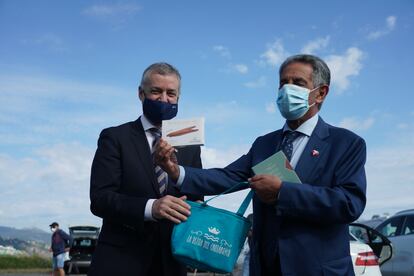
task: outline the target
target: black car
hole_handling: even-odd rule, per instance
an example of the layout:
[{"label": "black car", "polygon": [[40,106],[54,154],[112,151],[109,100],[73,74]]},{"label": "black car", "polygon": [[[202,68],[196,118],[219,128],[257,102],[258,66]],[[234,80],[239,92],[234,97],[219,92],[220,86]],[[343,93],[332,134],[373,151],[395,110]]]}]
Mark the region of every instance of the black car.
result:
[{"label": "black car", "polygon": [[83,271],[87,271],[91,263],[93,253],[96,247],[98,239],[100,228],[92,226],[73,226],[69,228],[69,233],[73,239],[73,243],[69,253],[69,260],[65,262],[65,269],[68,274],[73,273],[78,273],[82,270]]}]

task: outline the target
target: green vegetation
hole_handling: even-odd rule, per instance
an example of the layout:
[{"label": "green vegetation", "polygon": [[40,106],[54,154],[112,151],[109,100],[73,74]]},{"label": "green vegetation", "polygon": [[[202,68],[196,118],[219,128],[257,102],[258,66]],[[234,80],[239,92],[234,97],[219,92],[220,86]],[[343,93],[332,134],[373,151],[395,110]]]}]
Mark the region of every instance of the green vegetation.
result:
[{"label": "green vegetation", "polygon": [[18,269],[47,268],[51,268],[52,264],[50,259],[46,259],[36,255],[30,256],[16,256],[4,255],[0,255],[0,269]]}]

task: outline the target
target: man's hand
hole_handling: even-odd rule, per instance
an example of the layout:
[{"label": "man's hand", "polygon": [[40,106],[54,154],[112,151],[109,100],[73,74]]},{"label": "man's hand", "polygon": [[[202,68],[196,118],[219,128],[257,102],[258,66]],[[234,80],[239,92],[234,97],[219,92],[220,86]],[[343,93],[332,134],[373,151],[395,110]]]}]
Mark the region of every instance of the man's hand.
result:
[{"label": "man's hand", "polygon": [[64,250],[65,252],[69,252],[70,251],[70,247],[66,247]]},{"label": "man's hand", "polygon": [[256,175],[248,180],[252,189],[254,190],[261,201],[267,204],[272,204],[276,202],[280,188],[282,183],[279,177],[271,175]]},{"label": "man's hand", "polygon": [[183,221],[186,221],[188,216],[191,214],[190,209],[191,207],[183,200],[186,200],[186,195],[179,198],[168,195],[163,197],[154,201],[152,208],[152,214],[155,219],[167,219],[177,224]]},{"label": "man's hand", "polygon": [[155,147],[154,158],[155,163],[161,167],[169,176],[173,181],[177,181],[179,174],[180,173],[175,154],[175,148],[171,146],[168,142],[160,138],[160,139]]}]

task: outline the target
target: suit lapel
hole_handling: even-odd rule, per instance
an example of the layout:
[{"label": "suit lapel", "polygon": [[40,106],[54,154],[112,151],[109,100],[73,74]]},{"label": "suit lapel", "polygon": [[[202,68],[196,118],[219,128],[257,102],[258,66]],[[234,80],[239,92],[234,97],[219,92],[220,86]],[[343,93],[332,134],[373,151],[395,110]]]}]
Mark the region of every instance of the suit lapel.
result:
[{"label": "suit lapel", "polygon": [[306,182],[309,178],[310,180],[316,166],[323,156],[327,154],[329,149],[328,144],[325,140],[329,135],[327,124],[319,117],[318,122],[300,158],[295,170],[302,182]]},{"label": "suit lapel", "polygon": [[160,193],[157,181],[155,175],[152,158],[147,138],[140,119],[137,119],[133,124],[133,134],[131,138],[139,157],[141,164],[144,168],[148,176],[157,195],[160,196]]}]

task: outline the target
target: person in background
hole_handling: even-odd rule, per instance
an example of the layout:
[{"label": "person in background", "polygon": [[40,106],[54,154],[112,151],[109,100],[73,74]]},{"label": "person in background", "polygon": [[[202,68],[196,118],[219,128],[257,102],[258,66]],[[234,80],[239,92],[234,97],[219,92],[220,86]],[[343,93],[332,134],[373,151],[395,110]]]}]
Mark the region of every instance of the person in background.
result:
[{"label": "person in background", "polygon": [[64,266],[65,256],[69,251],[73,241],[72,237],[65,232],[59,228],[59,224],[57,222],[53,222],[53,223],[49,225],[52,233],[51,240],[51,246],[49,251],[53,253],[52,263],[53,267],[53,274],[56,276],[65,276]]},{"label": "person in background", "polygon": [[[249,276],[249,267],[251,251],[252,243],[253,232],[253,228],[251,227],[248,232],[247,237],[247,242],[244,259],[243,263],[242,276]],[[251,223],[253,226],[253,214],[249,214],[247,217],[247,218]]]},{"label": "person in background", "polygon": [[[144,71],[138,91],[138,96],[141,102],[143,113],[137,120],[115,127],[105,129],[101,132],[91,171],[90,196],[92,213],[102,218],[103,223],[97,246],[92,259],[89,275],[104,276],[122,275],[161,276],[186,276],[186,268],[172,257],[170,239],[174,224],[185,220],[190,213],[189,206],[184,200],[188,197],[181,193],[178,188],[171,184],[167,174],[155,165],[152,154],[156,144],[161,135],[161,121],[174,118],[177,114],[180,95],[181,77],[177,69],[167,63],[154,63]],[[183,165],[201,168],[200,146],[186,146],[174,154],[174,162]],[[202,196],[195,197],[187,196],[193,200],[201,200]]]},{"label": "person in background", "polygon": [[[175,149],[165,141],[161,140],[156,151],[156,161],[169,175],[181,192],[202,195],[218,194],[241,182],[248,181],[254,191],[253,204],[253,238],[250,262],[250,275],[254,276],[263,275],[276,276],[280,275],[305,276],[335,275],[348,276],[354,275],[349,242],[349,224],[359,218],[366,206],[366,177],[365,173],[366,147],[365,140],[349,130],[333,126],[327,123],[319,116],[319,112],[329,92],[330,78],[330,71],[324,60],[312,55],[297,55],[286,58],[279,70],[279,89],[276,103],[281,114],[286,120],[282,128],[257,138],[248,152],[226,167],[206,170],[180,166],[172,162],[172,154]],[[255,176],[251,168],[281,150],[284,152],[302,183],[283,181],[277,176],[263,174]]]}]

